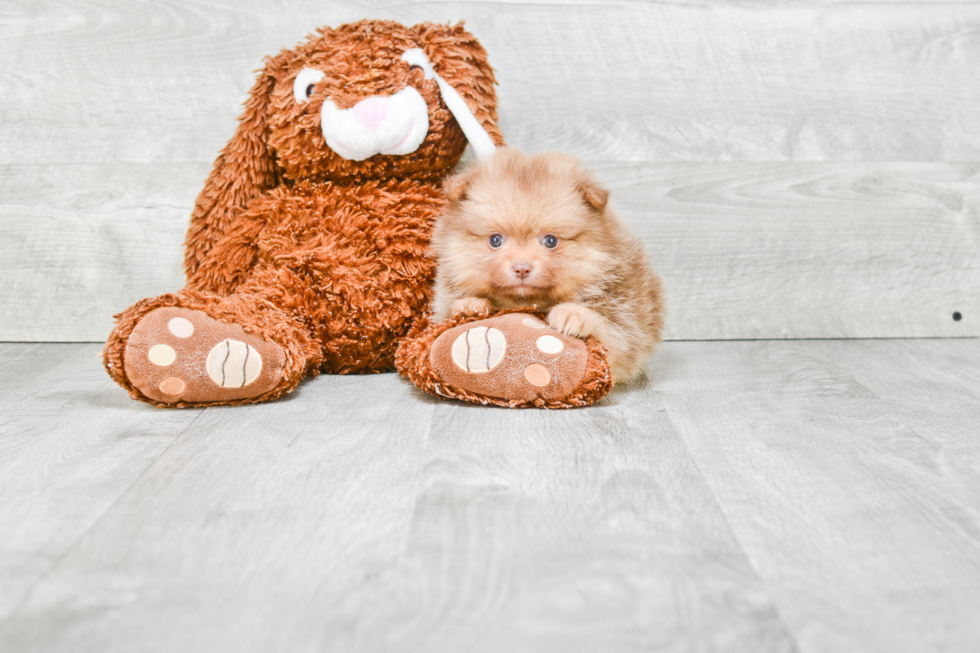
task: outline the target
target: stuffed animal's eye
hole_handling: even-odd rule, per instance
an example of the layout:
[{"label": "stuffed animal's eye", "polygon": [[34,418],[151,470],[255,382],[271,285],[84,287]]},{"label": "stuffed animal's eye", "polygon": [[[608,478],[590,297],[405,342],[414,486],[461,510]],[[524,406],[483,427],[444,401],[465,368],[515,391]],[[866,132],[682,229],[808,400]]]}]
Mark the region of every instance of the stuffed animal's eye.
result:
[{"label": "stuffed animal's eye", "polygon": [[489,245],[495,249],[501,247],[503,243],[504,239],[501,234],[494,234],[489,237]]},{"label": "stuffed animal's eye", "polygon": [[323,72],[312,68],[304,68],[296,77],[293,88],[294,96],[297,102],[303,103],[307,102],[312,95],[315,88],[316,83],[322,80],[325,76]]},{"label": "stuffed animal's eye", "polygon": [[552,249],[556,247],[558,243],[558,238],[552,234],[548,234],[543,237],[541,242],[546,248]]}]

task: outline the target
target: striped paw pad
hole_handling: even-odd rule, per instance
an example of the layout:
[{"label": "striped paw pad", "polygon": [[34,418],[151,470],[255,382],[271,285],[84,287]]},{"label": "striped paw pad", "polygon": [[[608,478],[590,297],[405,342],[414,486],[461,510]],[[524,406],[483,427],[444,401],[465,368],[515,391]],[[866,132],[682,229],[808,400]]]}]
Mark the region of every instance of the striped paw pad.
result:
[{"label": "striped paw pad", "polygon": [[228,403],[256,398],[273,390],[284,381],[285,350],[276,343],[246,332],[243,326],[218,320],[202,311],[180,307],[162,307],[147,313],[132,330],[124,351],[124,369],[128,382],[150,400],[164,404],[195,404]]},{"label": "striped paw pad", "polygon": [[554,330],[536,317],[521,313],[512,313],[462,324],[447,330],[435,339],[429,354],[431,364],[445,386],[475,394],[511,401],[560,400],[572,393],[584,377],[588,358],[587,347],[583,341]]},{"label": "striped paw pad", "polygon": [[482,327],[475,327],[465,331],[456,338],[452,348],[452,357],[455,364],[459,369],[471,373],[485,373],[495,368],[503,358],[506,348],[506,339],[500,331],[494,328]]},{"label": "striped paw pad", "polygon": [[210,379],[218,386],[224,388],[240,388],[249,385],[259,377],[262,369],[262,358],[255,348],[241,341],[230,339],[225,339],[212,348],[206,359],[205,368]]}]

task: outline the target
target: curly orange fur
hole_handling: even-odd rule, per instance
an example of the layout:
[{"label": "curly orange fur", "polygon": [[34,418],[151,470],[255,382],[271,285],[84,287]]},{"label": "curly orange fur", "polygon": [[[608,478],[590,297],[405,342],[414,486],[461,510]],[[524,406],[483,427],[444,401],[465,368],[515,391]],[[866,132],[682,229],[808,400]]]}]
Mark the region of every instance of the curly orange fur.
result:
[{"label": "curly orange fur", "polygon": [[[458,91],[496,144],[504,143],[496,124],[495,80],[482,45],[460,25],[449,26],[424,23],[410,28],[391,21],[363,21],[317,32],[297,47],[267,59],[252,89],[235,134],[218,157],[193,210],[186,240],[185,269],[188,283],[184,291],[142,301],[117,316],[118,323],[105,348],[105,363],[111,375],[139,399],[148,400],[126,379],[124,361],[126,339],[136,323],[156,306],[180,306],[199,310],[280,344],[291,358],[286,377],[274,392],[247,401],[265,400],[295,386],[303,376],[321,370],[340,373],[380,371],[392,367],[396,344],[426,313],[435,266],[427,251],[433,221],[445,204],[439,185],[461,158],[467,141],[442,99],[437,84],[401,59],[407,48],[422,48],[437,72]],[[429,131],[419,148],[408,156],[376,155],[362,161],[345,160],[325,145],[319,122],[323,98],[329,96],[341,110],[369,97],[391,95],[412,85],[428,106]],[[292,88],[297,74],[307,66],[325,73],[309,103],[296,103]]]}]

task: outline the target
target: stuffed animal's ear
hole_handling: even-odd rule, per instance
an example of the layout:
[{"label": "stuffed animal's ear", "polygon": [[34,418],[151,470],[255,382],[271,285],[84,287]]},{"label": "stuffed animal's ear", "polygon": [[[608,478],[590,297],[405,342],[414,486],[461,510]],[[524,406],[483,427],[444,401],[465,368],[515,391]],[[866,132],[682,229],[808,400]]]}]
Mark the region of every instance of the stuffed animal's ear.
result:
[{"label": "stuffed animal's ear", "polygon": [[[465,29],[461,22],[454,26],[423,23],[413,28],[423,46],[424,53],[437,74],[461,96],[470,110],[496,146],[504,145],[504,139],[497,125],[497,101],[494,85],[496,81],[485,50],[476,38]],[[457,114],[457,121],[463,124],[463,119]]]},{"label": "stuffed animal's ear", "polygon": [[234,135],[219,155],[194,207],[185,241],[185,259],[184,266],[189,288],[230,292],[231,288],[224,287],[229,281],[222,278],[220,266],[209,260],[209,254],[214,245],[230,228],[234,215],[252,199],[273,187],[278,180],[273,154],[267,146],[268,113],[271,94],[276,82],[295,55],[287,50],[273,58],[267,57],[266,62],[251,90]]},{"label": "stuffed animal's ear", "polygon": [[579,189],[587,203],[597,210],[601,211],[606,207],[609,197],[609,192],[592,179],[585,179],[579,183]]}]

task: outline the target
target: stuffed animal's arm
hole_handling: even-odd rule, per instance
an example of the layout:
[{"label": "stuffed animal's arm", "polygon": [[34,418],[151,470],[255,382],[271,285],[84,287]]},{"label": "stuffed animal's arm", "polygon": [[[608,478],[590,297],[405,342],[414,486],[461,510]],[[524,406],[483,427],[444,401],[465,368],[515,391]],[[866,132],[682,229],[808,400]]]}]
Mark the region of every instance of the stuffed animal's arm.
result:
[{"label": "stuffed animal's arm", "polygon": [[248,269],[223,260],[223,254],[217,252],[218,244],[235,230],[240,232],[233,240],[241,242],[250,225],[238,225],[248,204],[274,187],[277,182],[276,167],[266,142],[268,102],[276,80],[295,55],[287,50],[268,60],[252,88],[234,135],[219,155],[195,204],[185,242],[185,259],[184,266],[189,288],[214,292],[227,291],[229,283],[223,280]]},{"label": "stuffed animal's arm", "polygon": [[258,249],[256,242],[265,223],[263,215],[259,212],[245,210],[238,213],[229,228],[217,238],[193,271],[188,273],[188,288],[207,291],[222,295],[231,294],[235,289],[248,275],[258,258]]}]

